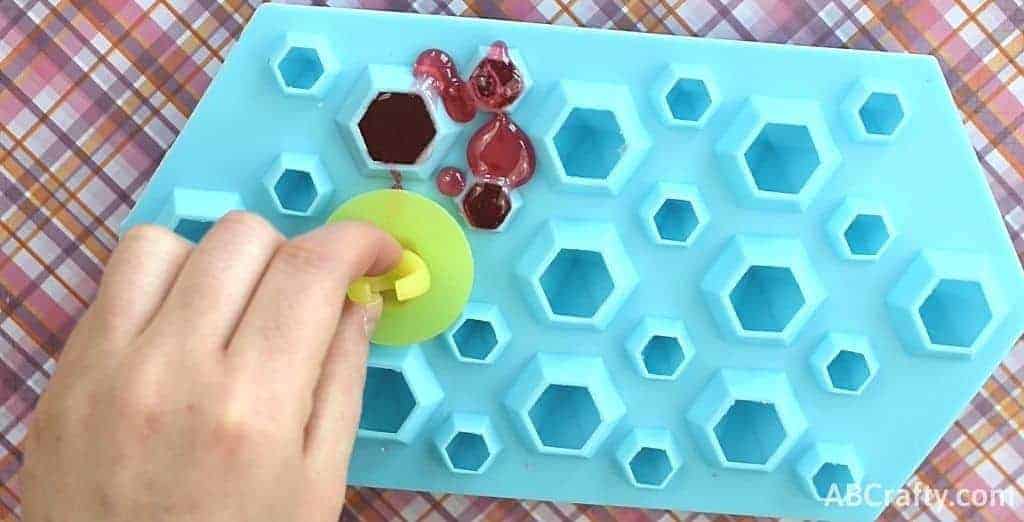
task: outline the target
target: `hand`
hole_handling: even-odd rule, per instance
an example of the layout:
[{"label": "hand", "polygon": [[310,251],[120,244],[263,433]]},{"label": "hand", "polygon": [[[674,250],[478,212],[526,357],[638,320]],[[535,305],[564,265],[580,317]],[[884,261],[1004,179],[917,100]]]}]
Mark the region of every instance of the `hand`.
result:
[{"label": "hand", "polygon": [[380,303],[363,307],[343,300],[349,283],[360,275],[385,273],[400,257],[401,248],[391,237],[368,224],[349,222],[332,224],[288,241],[263,219],[244,212],[223,216],[196,248],[162,227],[140,226],[128,231],[110,259],[98,295],[68,340],[56,373],[36,409],[25,445],[25,464],[21,472],[24,518],[28,521],[336,521],[341,510],[348,462],[359,418],[368,338],[381,310]]}]

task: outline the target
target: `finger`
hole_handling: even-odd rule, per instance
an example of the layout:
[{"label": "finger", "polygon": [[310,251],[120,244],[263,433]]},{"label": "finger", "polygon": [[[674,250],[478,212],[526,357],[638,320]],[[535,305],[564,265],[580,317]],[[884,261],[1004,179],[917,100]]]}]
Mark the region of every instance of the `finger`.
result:
[{"label": "finger", "polygon": [[347,288],[352,280],[367,273],[376,274],[386,272],[398,261],[402,249],[390,236],[372,225],[358,222],[341,222],[331,224],[289,241],[278,249],[255,293],[228,348],[228,357],[238,371],[252,375],[266,391],[272,393],[294,407],[303,422],[308,418],[313,388],[320,374],[322,361],[338,326]]},{"label": "finger", "polygon": [[152,225],[140,225],[129,230],[120,241],[107,264],[92,312],[83,321],[82,329],[94,326],[97,332],[102,332],[104,343],[89,348],[110,351],[126,349],[129,341],[133,339],[147,327],[160,307],[192,250],[191,244],[165,228]]},{"label": "finger", "polygon": [[313,396],[313,405],[305,431],[305,447],[307,456],[316,464],[324,467],[329,476],[339,477],[337,467],[341,465],[340,474],[345,472],[344,466],[351,452],[360,416],[363,389],[366,372],[366,362],[370,335],[382,309],[382,302],[364,306],[349,301],[345,306],[339,325],[323,363],[321,371]]},{"label": "finger", "polygon": [[155,345],[179,349],[184,344],[190,354],[201,353],[222,353],[276,249],[286,240],[270,223],[260,216],[245,212],[231,212],[222,217],[204,237],[182,269],[151,329],[152,334],[161,338],[188,339],[197,341],[171,344],[159,343]]}]

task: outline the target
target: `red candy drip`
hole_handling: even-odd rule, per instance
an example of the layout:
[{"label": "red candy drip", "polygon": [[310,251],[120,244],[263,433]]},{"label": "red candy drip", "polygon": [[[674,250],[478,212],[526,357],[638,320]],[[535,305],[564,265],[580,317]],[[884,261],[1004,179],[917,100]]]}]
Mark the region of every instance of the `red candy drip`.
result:
[{"label": "red candy drip", "polygon": [[531,142],[527,136],[505,112],[499,112],[476,131],[469,141],[467,147],[467,161],[470,169],[474,175],[481,178],[502,179],[512,188],[520,187],[532,178],[535,170],[536,162],[534,150]]},{"label": "red candy drip", "polygon": [[503,110],[513,103],[520,95],[523,89],[523,81],[520,73],[513,62],[509,53],[507,45],[501,41],[496,41],[489,48],[486,56],[476,67],[468,79],[469,93],[475,101],[477,108],[484,111],[495,112]]},{"label": "red candy drip", "polygon": [[519,97],[523,89],[523,80],[510,55],[505,42],[497,41],[490,46],[486,55],[471,73],[468,84],[460,78],[457,67],[449,54],[437,49],[429,49],[420,54],[414,66],[413,74],[426,88],[440,96],[448,115],[455,121],[462,123],[470,122],[478,110],[496,112],[504,110]]},{"label": "red candy drip", "polygon": [[[468,222],[476,228],[493,230],[499,228],[511,211],[511,197],[509,191],[525,184],[533,177],[536,166],[536,157],[531,141],[505,111],[522,93],[524,86],[523,78],[512,60],[508,47],[504,42],[496,41],[489,47],[486,55],[476,66],[467,81],[462,80],[451,57],[442,50],[430,49],[420,54],[414,67],[414,75],[424,88],[440,97],[449,116],[455,121],[465,123],[473,119],[477,111],[492,112],[494,116],[478,129],[469,140],[467,147],[467,163],[476,180],[466,193],[461,202],[463,212]],[[455,167],[445,167],[437,174],[436,185],[442,194],[456,198],[465,188],[466,176]]]},{"label": "red candy drip", "polygon": [[441,99],[449,116],[455,121],[462,123],[470,122],[476,114],[476,108],[465,82],[459,76],[457,67],[446,52],[436,49],[429,49],[420,54],[414,66],[413,73],[415,78],[424,83],[424,87],[436,93]]},{"label": "red candy drip", "polygon": [[447,196],[454,197],[459,195],[465,189],[466,183],[466,178],[464,173],[455,167],[444,167],[438,173],[436,177],[436,186],[441,193]]},{"label": "red candy drip", "polygon": [[483,181],[474,183],[469,189],[462,202],[462,208],[468,222],[474,227],[489,230],[497,229],[506,219],[511,209],[511,200],[508,191],[500,184]]}]

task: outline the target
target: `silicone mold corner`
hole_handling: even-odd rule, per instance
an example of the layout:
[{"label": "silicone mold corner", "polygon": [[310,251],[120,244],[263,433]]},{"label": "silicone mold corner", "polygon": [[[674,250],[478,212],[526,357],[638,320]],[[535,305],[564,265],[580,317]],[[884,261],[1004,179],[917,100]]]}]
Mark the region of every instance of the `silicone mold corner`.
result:
[{"label": "silicone mold corner", "polygon": [[245,206],[240,195],[234,192],[196,189],[175,188],[167,202],[157,218],[156,222],[167,227],[182,237],[194,243],[198,243],[215,222],[225,214],[233,210],[243,210]]},{"label": "silicone mold corner", "polygon": [[671,64],[656,79],[651,92],[654,107],[663,123],[670,126],[698,129],[703,128],[722,101],[717,86],[709,70],[700,66],[684,64]]},{"label": "silicone mold corner", "polygon": [[323,98],[340,69],[339,62],[324,39],[312,34],[290,32],[285,34],[276,51],[271,57],[270,64],[275,79],[281,91],[288,95]]},{"label": "silicone mold corner", "polygon": [[862,482],[864,474],[861,461],[852,447],[846,444],[819,442],[811,446],[797,461],[795,468],[800,484],[811,497],[822,502],[832,498],[846,498],[847,488],[858,485]]},{"label": "silicone mold corner", "polygon": [[649,135],[638,118],[634,99],[627,87],[617,84],[563,80],[558,82],[538,114],[531,115],[523,121],[539,122],[540,128],[528,130],[531,136],[537,136],[538,164],[550,164],[556,182],[570,190],[617,194],[645,157],[650,145]]},{"label": "silicone mold corner", "polygon": [[915,353],[938,356],[970,357],[987,341],[992,332],[1003,320],[1009,311],[1006,300],[991,271],[987,258],[980,254],[956,250],[926,249],[915,258],[889,293],[887,299],[893,326],[907,348]]},{"label": "silicone mold corner", "polygon": [[659,182],[643,201],[639,213],[644,227],[651,240],[660,245],[689,247],[694,243],[710,222],[710,215],[697,188],[692,185],[664,182]]},{"label": "silicone mold corner", "polygon": [[616,452],[616,457],[627,479],[634,487],[650,489],[663,489],[682,465],[680,452],[669,430],[658,428],[635,428],[625,438]]},{"label": "silicone mold corner", "polygon": [[552,220],[545,224],[528,247],[517,268],[526,296],[539,316],[553,323],[602,329],[608,325],[638,283],[638,276],[613,226],[602,222],[563,220]]},{"label": "silicone mold corner", "polygon": [[456,358],[462,362],[480,364],[491,364],[499,357],[511,338],[511,333],[502,313],[496,305],[475,302],[471,302],[466,305],[461,317],[444,334],[446,343]]},{"label": "silicone mold corner", "polygon": [[849,395],[860,395],[875,377],[878,371],[879,365],[867,338],[859,335],[840,333],[828,333],[810,358],[811,369],[815,378],[827,392]]},{"label": "silicone mold corner", "polygon": [[[429,179],[438,165],[452,145],[459,131],[459,127],[438,104],[432,102],[430,97],[415,88],[416,83],[410,68],[396,66],[369,64],[349,93],[336,118],[342,138],[366,173],[374,176],[389,177],[392,170],[416,179]],[[374,160],[364,139],[360,124],[374,100],[382,93],[412,94],[421,98],[425,109],[431,119],[435,133],[432,138],[422,144],[422,150],[417,160],[411,163],[386,163]]]},{"label": "silicone mold corner", "polygon": [[644,317],[626,341],[627,353],[641,376],[649,379],[664,380],[673,380],[677,378],[694,357],[694,349],[682,321],[658,317]]},{"label": "silicone mold corner", "polygon": [[862,261],[873,261],[879,259],[894,241],[897,231],[886,209],[873,201],[848,196],[833,213],[826,225],[826,229],[830,243],[837,254],[844,259]]},{"label": "silicone mold corner", "polygon": [[801,243],[797,239],[747,235],[737,235],[728,244],[703,279],[701,287],[710,309],[723,332],[741,340],[766,342],[784,345],[790,344],[826,297],[825,290],[814,270]]},{"label": "silicone mold corner", "polygon": [[853,85],[843,102],[841,108],[843,120],[852,136],[856,140],[869,143],[890,143],[896,139],[910,116],[909,107],[902,93],[895,85],[878,78],[865,78]]},{"label": "silicone mold corner", "polygon": [[420,432],[444,397],[444,393],[418,346],[414,345],[406,348],[385,348],[373,347],[370,352],[363,398],[363,409],[359,425],[358,436],[367,438],[387,440],[408,443]]},{"label": "silicone mold corner", "polygon": [[286,152],[279,154],[263,178],[263,183],[267,194],[275,209],[282,214],[297,216],[313,216],[323,210],[333,194],[334,187],[317,156],[313,155]]},{"label": "silicone mold corner", "polygon": [[489,418],[485,415],[457,412],[452,414],[436,433],[434,443],[442,460],[451,472],[465,474],[481,474],[487,470],[501,451],[503,446]]},{"label": "silicone mold corner", "polygon": [[741,203],[752,208],[801,211],[807,208],[840,163],[840,154],[831,137],[818,103],[810,100],[787,99],[752,96],[746,102],[728,129],[715,146],[715,150],[725,174]]},{"label": "silicone mold corner", "polygon": [[807,422],[784,373],[777,371],[724,368],[718,371],[687,412],[687,418],[699,447],[709,461],[725,468],[772,472],[807,429]]},{"label": "silicone mold corner", "polygon": [[540,453],[590,457],[606,439],[620,419],[625,415],[626,407],[615,388],[602,360],[598,357],[557,353],[538,353],[527,365],[507,394],[505,403],[525,439]]}]

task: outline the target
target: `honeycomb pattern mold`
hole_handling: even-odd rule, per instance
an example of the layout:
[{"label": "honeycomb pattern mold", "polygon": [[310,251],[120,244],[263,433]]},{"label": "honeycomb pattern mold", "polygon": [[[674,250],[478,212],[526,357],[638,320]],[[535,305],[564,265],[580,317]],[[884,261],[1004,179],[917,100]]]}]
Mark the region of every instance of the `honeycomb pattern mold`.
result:
[{"label": "honeycomb pattern mold", "polygon": [[[829,501],[858,486],[899,489],[1024,330],[1023,273],[937,64],[929,57],[569,29],[497,21],[269,4],[259,8],[121,228],[154,222],[198,243],[224,213],[243,209],[262,215],[290,237],[320,226],[333,209],[357,195],[391,186],[397,173],[404,189],[426,196],[457,216],[461,202],[438,193],[433,177],[443,165],[466,169],[466,143],[486,117],[457,125],[411,75],[418,53],[434,46],[449,52],[465,77],[495,39],[505,41],[527,87],[509,113],[532,140],[538,161],[534,180],[512,192],[511,215],[497,231],[475,230],[459,219],[473,252],[475,281],[469,303],[442,334],[409,347],[371,347],[358,434],[348,478],[355,485],[843,522],[874,520],[883,506]],[[431,277],[440,282],[446,267],[430,266]]]}]

